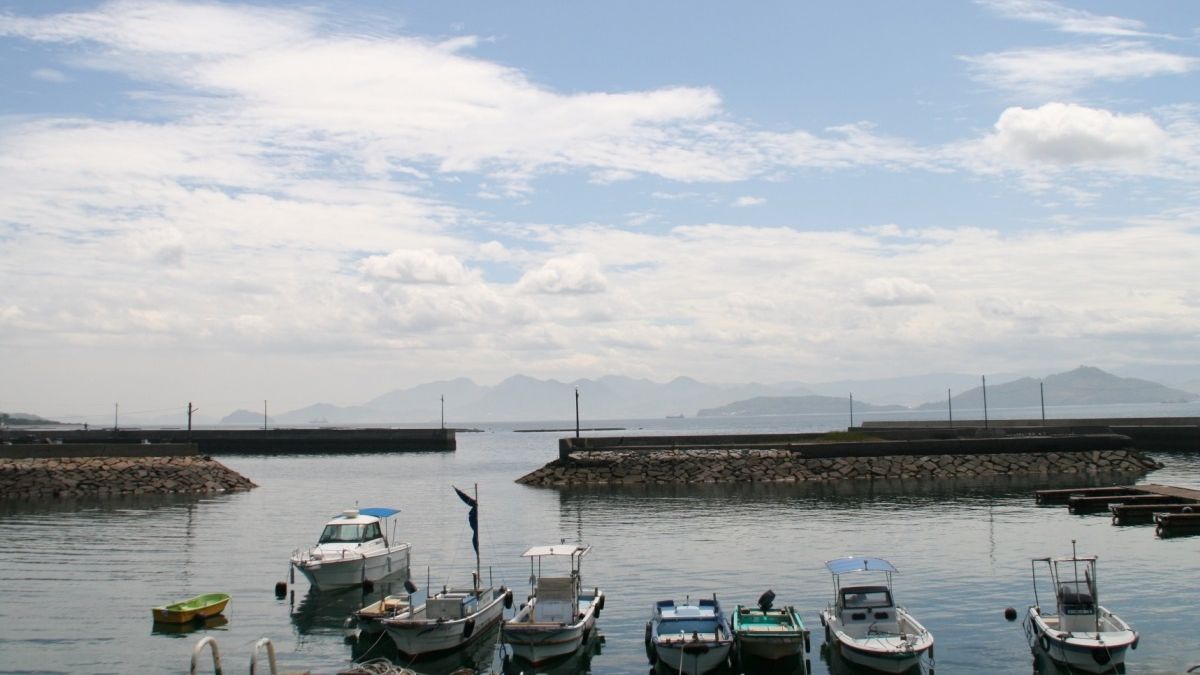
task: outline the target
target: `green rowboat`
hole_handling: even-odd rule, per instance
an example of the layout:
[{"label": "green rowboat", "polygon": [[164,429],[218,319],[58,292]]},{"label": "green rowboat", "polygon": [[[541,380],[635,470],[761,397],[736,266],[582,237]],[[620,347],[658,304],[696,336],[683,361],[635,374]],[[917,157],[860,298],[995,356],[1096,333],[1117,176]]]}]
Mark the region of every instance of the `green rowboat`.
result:
[{"label": "green rowboat", "polygon": [[190,599],[168,605],[152,608],[152,614],[155,622],[175,624],[187,623],[221,614],[230,600],[230,595],[223,593],[211,593],[194,597]]},{"label": "green rowboat", "polygon": [[737,606],[732,618],[732,628],[739,657],[749,655],[762,659],[773,660],[799,655],[810,649],[809,632],[794,607],[772,608],[771,603],[775,595],[769,591],[759,600],[759,607]]}]

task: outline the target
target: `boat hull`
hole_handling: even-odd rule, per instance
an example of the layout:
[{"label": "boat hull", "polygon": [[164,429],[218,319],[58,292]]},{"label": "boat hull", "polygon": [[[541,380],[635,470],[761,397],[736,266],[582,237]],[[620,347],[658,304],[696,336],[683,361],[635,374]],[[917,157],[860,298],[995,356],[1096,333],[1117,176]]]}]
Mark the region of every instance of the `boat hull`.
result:
[{"label": "boat hull", "polygon": [[572,624],[529,621],[530,612],[525,608],[515,617],[502,624],[502,641],[512,648],[513,655],[536,666],[558,657],[567,655],[576,651],[592,632],[597,618],[600,595],[580,595],[578,602],[580,619]]},{"label": "boat hull", "polygon": [[422,617],[423,607],[417,610],[418,618],[405,618],[385,619],[380,622],[401,653],[409,657],[421,657],[445,653],[459,649],[485,634],[501,620],[503,614],[505,591],[488,589],[477,611],[458,619],[435,619]]},{"label": "boat hull", "polygon": [[152,608],[152,617],[155,622],[173,624],[184,624],[213,617],[222,613],[230,600],[230,596],[226,594],[207,594],[169,605]]},{"label": "boat hull", "polygon": [[728,660],[732,645],[732,640],[716,641],[701,640],[697,641],[666,643],[660,640],[655,643],[656,667],[675,673],[684,673],[688,675],[699,675],[721,668]]},{"label": "boat hull", "polygon": [[311,585],[319,589],[343,588],[360,585],[365,582],[376,582],[398,573],[408,571],[409,563],[410,545],[406,544],[368,553],[362,556],[345,555],[346,557],[318,560],[302,554],[293,557],[291,562],[294,568],[302,573]]},{"label": "boat hull", "polygon": [[932,654],[934,640],[932,635],[906,613],[897,608],[897,618],[903,628],[899,634],[855,636],[843,631],[835,613],[828,610],[822,612],[822,620],[826,625],[826,643],[839,649],[844,660],[872,670],[888,673],[902,673],[919,665],[923,656]]},{"label": "boat hull", "polygon": [[1127,651],[1138,644],[1138,635],[1121,620],[1102,607],[1098,608],[1102,616],[1101,629],[1114,629],[1087,633],[1058,631],[1049,625],[1037,606],[1031,606],[1027,614],[1024,627],[1032,649],[1042,651],[1053,661],[1074,670],[1092,673],[1106,673],[1118,670],[1124,662]]}]

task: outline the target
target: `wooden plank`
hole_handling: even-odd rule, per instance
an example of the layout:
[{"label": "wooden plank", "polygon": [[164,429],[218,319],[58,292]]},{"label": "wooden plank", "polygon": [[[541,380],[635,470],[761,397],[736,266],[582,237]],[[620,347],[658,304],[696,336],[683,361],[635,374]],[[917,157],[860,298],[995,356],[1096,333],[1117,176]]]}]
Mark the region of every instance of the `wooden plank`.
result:
[{"label": "wooden plank", "polygon": [[1144,484],[1134,486],[1134,489],[1156,494],[1176,497],[1194,502],[1200,502],[1200,490],[1181,487],[1171,486],[1156,484]]},{"label": "wooden plank", "polygon": [[1193,509],[1200,510],[1200,506],[1190,503],[1179,503],[1175,504],[1110,504],[1110,510],[1112,514],[1112,521],[1114,525],[1118,525],[1153,522],[1154,514],[1159,513],[1180,513],[1187,509]]},{"label": "wooden plank", "polygon": [[1036,504],[1065,504],[1074,496],[1101,496],[1113,494],[1135,494],[1137,489],[1129,486],[1113,486],[1113,487],[1053,489],[1039,490],[1035,492]]},{"label": "wooden plank", "polygon": [[1118,503],[1129,504],[1162,504],[1175,502],[1177,498],[1164,495],[1151,495],[1131,493],[1100,496],[1082,496],[1072,497],[1068,502],[1068,508],[1071,513],[1081,514],[1108,510],[1110,504]]}]

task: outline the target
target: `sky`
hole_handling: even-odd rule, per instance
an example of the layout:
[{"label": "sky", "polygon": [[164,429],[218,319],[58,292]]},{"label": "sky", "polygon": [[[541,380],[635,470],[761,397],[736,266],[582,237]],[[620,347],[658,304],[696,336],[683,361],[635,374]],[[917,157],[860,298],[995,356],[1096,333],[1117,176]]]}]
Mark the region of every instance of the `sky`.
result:
[{"label": "sky", "polygon": [[814,382],[941,372],[1050,374],[1075,367],[1196,366],[1200,353],[1200,4],[1187,0],[1148,3],[1029,0],[874,2],[439,3],[379,1],[296,3],[0,1],[0,409],[78,420],[110,420],[114,408],[150,413],[196,405],[207,412],[360,403],[387,391],[458,376],[489,385],[515,374],[564,380],[617,374],[663,382],[682,375],[708,382]]}]

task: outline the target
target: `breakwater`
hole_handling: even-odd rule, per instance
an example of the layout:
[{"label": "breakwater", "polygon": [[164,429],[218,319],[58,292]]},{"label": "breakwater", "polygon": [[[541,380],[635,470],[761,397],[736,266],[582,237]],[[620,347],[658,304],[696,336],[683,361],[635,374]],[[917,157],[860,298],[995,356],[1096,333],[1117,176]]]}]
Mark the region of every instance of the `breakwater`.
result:
[{"label": "breakwater", "polygon": [[517,483],[548,486],[592,484],[649,484],[863,480],[897,478],[942,478],[1011,475],[1112,474],[1142,474],[1161,465],[1130,446],[1130,439],[1112,433],[1058,438],[1040,437],[902,441],[819,442],[810,435],[784,435],[728,437],[665,437],[560,439],[560,458],[518,479]]},{"label": "breakwater", "polygon": [[993,435],[1054,435],[1114,433],[1130,437],[1135,446],[1143,450],[1178,451],[1200,451],[1200,417],[1146,417],[1142,418],[1058,418],[1052,419],[944,420],[868,421],[850,429],[888,439],[921,438],[957,438]]},{"label": "breakwater", "polygon": [[[102,455],[18,457],[0,457],[0,499],[30,499],[155,494],[202,494],[246,490],[257,487],[252,481],[207,456],[198,455],[192,452],[167,456],[122,456]],[[62,455],[65,446],[52,446]]]},{"label": "breakwater", "polygon": [[106,443],[123,444],[154,443],[194,443],[201,452],[208,454],[305,454],[391,452],[435,452],[456,450],[456,434],[454,429],[432,428],[396,428],[365,427],[361,428],[278,428],[256,429],[179,429],[175,428],[73,429],[52,428],[0,430],[0,443],[24,444],[33,443],[89,444]]}]

